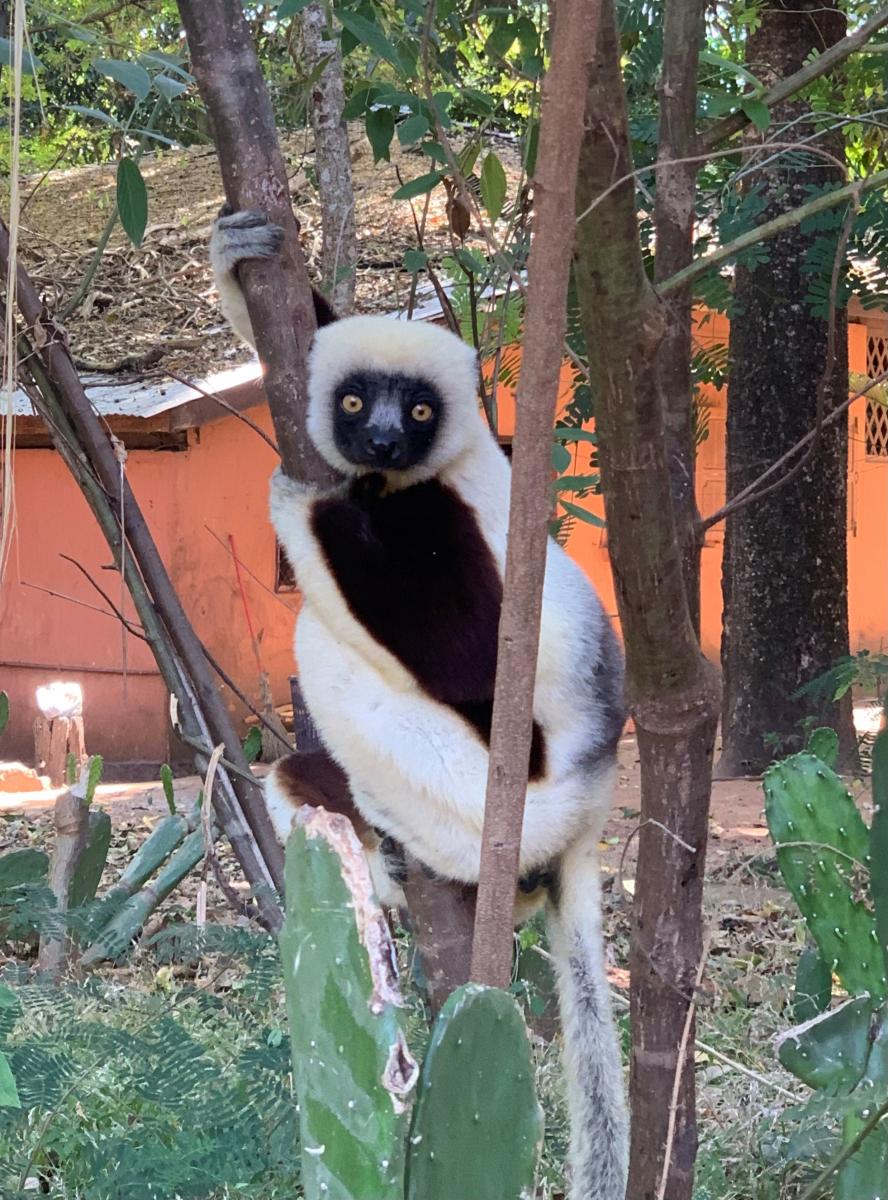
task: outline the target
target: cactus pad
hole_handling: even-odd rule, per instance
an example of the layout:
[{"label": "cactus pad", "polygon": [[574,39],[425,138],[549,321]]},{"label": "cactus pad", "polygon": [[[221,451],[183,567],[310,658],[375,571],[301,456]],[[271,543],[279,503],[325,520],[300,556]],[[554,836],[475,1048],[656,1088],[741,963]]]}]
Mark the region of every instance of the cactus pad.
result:
[{"label": "cactus pad", "polygon": [[839,777],[815,755],[803,751],[770,768],[764,779],[767,821],[775,844],[781,873],[803,914],[828,968],[839,976],[848,992],[856,996],[866,992],[877,1002],[886,997],[886,968],[877,937],[874,917],[864,898],[869,883],[870,835],[850,795]]},{"label": "cactus pad", "polygon": [[287,844],[285,875],[286,913],[280,941],[291,1035],[295,1083],[300,1105],[303,1186],[306,1200],[402,1200],[407,1099],[419,1073],[404,1038],[392,948],[384,915],[375,900],[364,854],[346,818],[304,807]]},{"label": "cactus pad", "polygon": [[797,969],[792,1004],[793,1018],[797,1024],[802,1024],[828,1009],[832,991],[832,979],[830,970],[815,946],[807,946],[800,957]]},{"label": "cactus pad", "polygon": [[543,1134],[542,1116],[535,1092],[530,1047],[524,1022],[514,1001],[506,992],[470,984],[452,994],[443,1007],[434,1028],[422,1070],[408,1153],[407,1200],[513,1200],[532,1195],[535,1171]]},{"label": "cactus pad", "polygon": [[798,1078],[811,1087],[833,1095],[848,1094],[864,1076],[869,1052],[869,1036],[872,1005],[866,996],[847,1001],[834,1010],[788,1030],[780,1036],[777,1042],[778,1055],[782,1064]]}]

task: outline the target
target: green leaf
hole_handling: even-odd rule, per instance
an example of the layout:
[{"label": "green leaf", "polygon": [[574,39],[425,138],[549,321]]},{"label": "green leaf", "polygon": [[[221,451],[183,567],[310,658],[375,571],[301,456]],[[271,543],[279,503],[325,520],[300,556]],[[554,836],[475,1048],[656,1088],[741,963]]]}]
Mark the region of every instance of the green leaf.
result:
[{"label": "green leaf", "polygon": [[699,61],[703,63],[723,69],[735,75],[760,92],[764,91],[764,86],[760,80],[746,68],[740,64],[711,51],[701,50],[699,54]]},{"label": "green leaf", "polygon": [[537,158],[539,135],[539,120],[535,117],[530,122],[524,137],[524,165],[526,173],[532,177],[534,173]]},{"label": "green leaf", "polygon": [[6,1055],[0,1052],[0,1106],[16,1108],[21,1108],[21,1104],[12,1070]]},{"label": "green leaf", "polygon": [[440,183],[446,173],[442,171],[434,171],[407,182],[393,194],[393,199],[399,200],[410,199],[429,192]]},{"label": "green leaf", "polygon": [[258,726],[254,726],[250,730],[245,739],[243,745],[244,754],[249,764],[257,761],[262,749],[262,735]]},{"label": "green leaf", "polygon": [[151,78],[146,69],[138,64],[121,60],[100,58],[93,61],[91,65],[93,70],[116,81],[133,94],[140,100],[146,100],[151,88]]},{"label": "green leaf", "polygon": [[414,144],[427,134],[430,127],[427,118],[420,114],[414,114],[400,124],[397,131],[400,143],[405,146]]},{"label": "green leaf", "polygon": [[183,81],[174,79],[167,75],[163,74],[159,74],[154,77],[152,85],[156,91],[168,101],[172,101],[180,96],[187,90],[188,84]]},{"label": "green leaf", "polygon": [[364,83],[356,89],[349,101],[344,106],[342,115],[345,120],[355,119],[364,115],[369,105],[374,102],[380,91],[379,85],[370,83]]},{"label": "green leaf", "polygon": [[0,891],[16,888],[24,884],[40,882],[47,877],[49,864],[48,855],[35,849],[28,848],[7,852],[0,856]]},{"label": "green leaf", "polygon": [[160,777],[165,799],[171,816],[176,814],[176,808],[175,795],[173,781],[173,774],[170,765],[165,763],[161,766],[160,773]]},{"label": "green leaf", "polygon": [[767,105],[760,100],[753,98],[741,100],[741,109],[747,117],[759,130],[763,131],[767,129],[771,122],[771,112]]},{"label": "green leaf", "polygon": [[[24,74],[34,75],[37,69],[42,68],[43,63],[26,49],[22,50],[22,70]],[[9,38],[0,37],[0,65],[13,66],[13,43]]]},{"label": "green leaf", "polygon": [[313,0],[283,0],[277,11],[276,17],[279,21],[302,12]]},{"label": "green leaf", "polygon": [[464,247],[460,247],[455,250],[455,257],[460,267],[469,275],[480,275],[485,272],[487,265],[483,259],[473,252]]},{"label": "green leaf", "polygon": [[390,159],[390,147],[394,132],[394,119],[392,111],[386,108],[370,109],[366,114],[365,123],[366,133],[374,154],[374,162]]},{"label": "green leaf", "polygon": [[553,436],[556,441],[565,442],[588,442],[597,445],[597,435],[595,431],[571,427],[557,427],[553,432]]},{"label": "green leaf", "polygon": [[406,270],[414,274],[425,268],[428,264],[428,257],[424,252],[411,249],[406,252],[404,256],[404,266]]},{"label": "green leaf", "polygon": [[9,715],[9,699],[8,694],[4,691],[0,690],[0,736],[3,733],[8,723]]},{"label": "green leaf", "polygon": [[557,442],[552,444],[551,455],[552,468],[560,475],[569,468],[572,462],[572,458],[570,452],[561,444]]},{"label": "green leaf", "polygon": [[147,225],[148,209],[147,189],[137,163],[133,159],[125,157],[120,160],[117,171],[117,201],[121,222],[125,231],[135,246],[140,246]]},{"label": "green leaf", "polygon": [[76,104],[64,105],[67,110],[76,112],[86,117],[99,120],[116,128],[120,128],[120,124],[115,117],[100,110],[93,108]]},{"label": "green leaf", "polygon": [[556,492],[577,492],[590,490],[598,487],[600,483],[600,477],[597,473],[582,475],[566,475],[556,481],[555,486]]},{"label": "green leaf", "polygon": [[605,527],[605,521],[593,513],[579,506],[560,499],[559,502],[561,506],[566,512],[582,522],[601,528]]},{"label": "green leaf", "polygon": [[140,54],[139,61],[154,67],[159,67],[164,71],[173,73],[189,84],[196,82],[195,76],[183,67],[179,58],[156,50]]},{"label": "green leaf", "polygon": [[343,27],[357,39],[359,44],[365,45],[377,56],[386,60],[400,72],[404,67],[396,50],[379,25],[354,12],[336,9],[336,16]]},{"label": "green leaf", "polygon": [[516,30],[507,19],[497,21],[494,26],[484,45],[484,52],[487,56],[502,58],[508,53],[515,41],[517,36]]},{"label": "green leaf", "polygon": [[481,192],[483,201],[492,222],[496,222],[501,213],[505,199],[507,187],[506,175],[502,165],[496,154],[491,151],[487,155],[481,168]]},{"label": "green leaf", "polygon": [[457,161],[460,171],[463,176],[469,176],[472,172],[479,156],[481,147],[479,141],[471,141],[464,146],[457,156]]}]

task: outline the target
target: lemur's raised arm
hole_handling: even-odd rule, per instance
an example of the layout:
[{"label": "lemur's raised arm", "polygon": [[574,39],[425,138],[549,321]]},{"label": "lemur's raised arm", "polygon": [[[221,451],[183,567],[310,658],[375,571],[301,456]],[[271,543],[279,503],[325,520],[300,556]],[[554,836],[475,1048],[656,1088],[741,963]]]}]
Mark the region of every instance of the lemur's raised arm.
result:
[{"label": "lemur's raised arm", "polygon": [[[302,693],[325,746],[345,775],[356,806],[383,841],[365,840],[377,889],[386,902],[401,898],[380,851],[394,839],[441,876],[473,884],[478,879],[511,478],[509,465],[483,420],[476,393],[477,363],[473,351],[454,334],[433,325],[384,317],[354,317],[330,323],[320,318],[309,356],[308,434],[321,454],[343,477],[339,488],[321,495],[278,474],[272,483],[272,518],[304,597],[295,635]],[[628,1149],[622,1073],[604,968],[597,845],[610,803],[623,716],[621,651],[608,619],[587,577],[552,540],[548,549],[534,705],[534,742],[520,853],[523,884],[515,908],[519,919],[546,902],[565,1038],[571,1121],[572,1200],[623,1200]],[[237,331],[252,344],[252,332],[237,282],[238,262],[275,254],[281,235],[258,214],[235,213],[219,219],[211,250],[224,310]],[[284,760],[268,776],[265,799],[279,836],[285,838],[305,788],[298,782],[298,761]]]}]

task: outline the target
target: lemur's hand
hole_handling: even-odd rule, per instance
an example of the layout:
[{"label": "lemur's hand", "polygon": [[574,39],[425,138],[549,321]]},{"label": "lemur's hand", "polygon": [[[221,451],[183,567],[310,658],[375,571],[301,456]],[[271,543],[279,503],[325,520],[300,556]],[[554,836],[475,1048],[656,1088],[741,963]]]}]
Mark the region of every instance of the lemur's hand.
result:
[{"label": "lemur's hand", "polygon": [[252,210],[233,212],[227,204],[221,209],[212,231],[210,245],[210,252],[214,267],[219,273],[231,273],[241,261],[273,258],[280,250],[284,234],[282,227],[271,223],[263,213]]}]

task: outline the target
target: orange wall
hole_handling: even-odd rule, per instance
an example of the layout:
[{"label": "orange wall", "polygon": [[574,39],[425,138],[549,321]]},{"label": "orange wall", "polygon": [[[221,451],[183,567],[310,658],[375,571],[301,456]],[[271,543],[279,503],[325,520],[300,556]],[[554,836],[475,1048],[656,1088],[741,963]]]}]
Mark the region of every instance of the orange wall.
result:
[{"label": "orange wall", "polygon": [[[166,692],[147,647],[135,637],[127,637],[127,682],[124,696],[121,635],[117,621],[71,602],[105,606],[77,569],[59,556],[64,553],[79,561],[112,597],[119,599],[119,576],[104,569],[110,556],[89,509],[54,451],[26,449],[16,452],[17,532],[5,583],[0,594],[0,685],[11,694],[11,719],[0,750],[2,757],[32,758],[36,685],[58,678],[75,679],[83,686],[87,748],[113,761],[163,762],[170,754]],[[244,587],[263,666],[272,675],[276,703],[288,700],[295,597],[274,595],[275,541],[267,515],[267,482],[275,464],[271,449],[241,422],[227,419],[191,433],[187,452],[132,451],[127,464],[129,479],[186,610],[209,650],[254,700],[258,694],[258,672],[227,537],[231,534],[244,568]],[[252,415],[260,424],[271,427],[266,411],[257,408]],[[242,716],[243,708],[222,688],[232,712]],[[31,584],[58,594],[54,597],[26,585]]]}]

